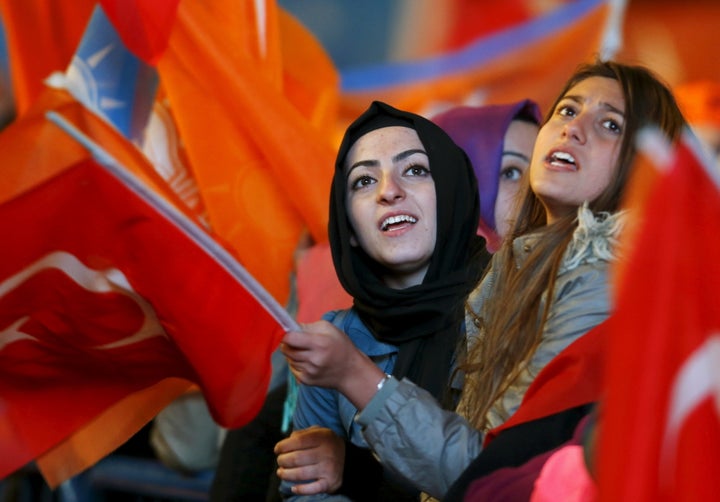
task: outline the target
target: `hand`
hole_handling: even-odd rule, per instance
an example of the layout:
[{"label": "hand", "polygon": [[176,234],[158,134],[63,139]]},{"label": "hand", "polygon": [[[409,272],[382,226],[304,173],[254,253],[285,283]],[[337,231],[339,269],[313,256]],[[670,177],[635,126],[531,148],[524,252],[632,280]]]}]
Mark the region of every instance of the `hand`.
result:
[{"label": "hand", "polygon": [[357,349],[348,336],[328,321],[320,321],[302,326],[303,331],[290,331],[285,334],[280,347],[287,359],[291,370],[296,378],[303,384],[336,389],[347,397],[361,411],[376,392],[377,386],[384,376],[383,372],[363,353]]},{"label": "hand", "polygon": [[307,429],[295,431],[287,438],[277,443],[274,449],[279,467],[277,473],[281,480],[295,482],[314,480],[308,483],[300,483],[292,487],[293,493],[300,495],[312,495],[320,493],[333,493],[341,486],[343,474],[345,449],[345,441],[330,429],[313,426]]}]

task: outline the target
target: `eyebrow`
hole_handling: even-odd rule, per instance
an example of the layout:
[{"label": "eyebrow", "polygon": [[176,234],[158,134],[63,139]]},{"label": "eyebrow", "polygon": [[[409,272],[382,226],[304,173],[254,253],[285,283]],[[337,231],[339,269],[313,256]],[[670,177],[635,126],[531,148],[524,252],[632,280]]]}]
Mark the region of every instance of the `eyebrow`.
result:
[{"label": "eyebrow", "polygon": [[[601,106],[613,112],[625,117],[625,113],[621,110],[607,102],[600,102]],[[566,95],[561,99],[569,99],[576,102],[576,103],[580,104],[584,101],[583,97],[576,95]]]},{"label": "eyebrow", "polygon": [[[420,149],[411,149],[399,153],[392,157],[392,162],[396,163],[406,158],[418,153],[428,156],[427,151]],[[379,165],[379,161],[375,160],[361,160],[351,165],[347,171],[347,175],[348,174],[357,167],[365,166],[370,167],[374,167]]]},{"label": "eyebrow", "polygon": [[524,160],[528,162],[530,161],[530,158],[526,155],[522,153],[515,151],[509,150],[505,150],[502,152],[502,156],[508,156],[517,157]]}]

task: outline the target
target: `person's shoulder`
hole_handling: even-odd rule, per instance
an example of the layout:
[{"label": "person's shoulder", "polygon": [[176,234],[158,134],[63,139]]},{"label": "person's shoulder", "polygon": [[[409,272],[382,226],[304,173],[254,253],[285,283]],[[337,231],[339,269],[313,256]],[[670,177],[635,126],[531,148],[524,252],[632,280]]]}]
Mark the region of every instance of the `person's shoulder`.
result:
[{"label": "person's shoulder", "polygon": [[370,356],[375,356],[389,354],[397,351],[397,347],[380,341],[375,338],[370,330],[361,319],[359,314],[354,307],[349,309],[338,310],[327,312],[323,319],[333,324],[346,333],[360,351]]},{"label": "person's shoulder", "polygon": [[331,323],[340,329],[345,330],[345,328],[358,321],[359,321],[359,317],[353,308],[347,309],[340,309],[328,311],[323,315],[322,319]]}]

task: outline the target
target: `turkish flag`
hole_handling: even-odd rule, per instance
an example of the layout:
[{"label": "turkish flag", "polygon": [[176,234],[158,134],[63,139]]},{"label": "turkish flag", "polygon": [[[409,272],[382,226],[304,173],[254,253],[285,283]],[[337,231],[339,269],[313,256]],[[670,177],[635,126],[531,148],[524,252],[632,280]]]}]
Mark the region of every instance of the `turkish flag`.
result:
[{"label": "turkish flag", "polygon": [[[607,359],[607,397],[601,413],[598,469],[601,500],[613,501],[682,501],[715,500],[720,492],[720,380],[720,262],[715,255],[720,248],[720,174],[716,165],[701,156],[699,148],[689,136],[663,159],[649,155],[645,160],[645,169],[654,161],[657,172],[639,208],[632,199],[628,205],[635,210],[632,242],[628,244],[627,261],[622,265],[616,297],[617,307],[610,332]],[[656,154],[663,149],[656,146],[652,149]]]},{"label": "turkish flag", "polygon": [[[48,90],[40,107],[0,134],[0,156],[4,176],[0,188],[0,230],[5,242],[0,268],[0,452],[0,479],[34,458],[52,487],[88,466],[122,443],[192,382],[201,386],[216,420],[226,427],[240,427],[253,418],[263,403],[271,372],[270,357],[285,330],[295,323],[247,273],[217,239],[200,225],[129,142],[102,120],[85,111],[64,92]],[[66,132],[40,114],[49,107],[67,120],[67,125],[104,149],[102,163],[95,160]]]}]

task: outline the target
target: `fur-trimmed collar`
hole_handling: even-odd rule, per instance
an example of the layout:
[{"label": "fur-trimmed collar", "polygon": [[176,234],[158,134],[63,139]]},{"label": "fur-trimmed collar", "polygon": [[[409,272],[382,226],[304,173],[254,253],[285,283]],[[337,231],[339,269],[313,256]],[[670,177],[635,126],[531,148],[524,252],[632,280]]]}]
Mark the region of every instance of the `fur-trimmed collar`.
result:
[{"label": "fur-trimmed collar", "polygon": [[[614,261],[617,256],[617,249],[618,239],[626,220],[625,211],[620,211],[613,213],[603,212],[594,214],[585,203],[578,208],[578,227],[574,230],[572,238],[566,249],[559,272],[563,273],[572,270],[582,264],[593,263],[600,261]],[[542,239],[542,232],[537,232],[516,238],[513,242],[514,255],[519,268],[522,264],[539,239]]]},{"label": "fur-trimmed collar", "polygon": [[565,272],[573,269],[582,264],[600,261],[614,261],[617,256],[618,239],[626,221],[626,211],[620,211],[613,213],[603,212],[595,214],[589,209],[586,202],[578,210],[578,225],[566,250],[560,272]]}]

